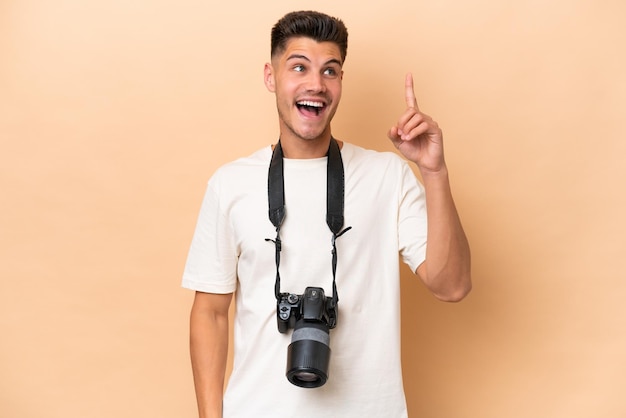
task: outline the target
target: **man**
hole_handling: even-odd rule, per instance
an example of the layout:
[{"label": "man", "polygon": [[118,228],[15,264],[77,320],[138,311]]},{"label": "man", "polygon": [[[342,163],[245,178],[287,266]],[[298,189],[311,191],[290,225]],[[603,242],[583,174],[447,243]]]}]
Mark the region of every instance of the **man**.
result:
[{"label": "man", "polygon": [[[400,362],[399,253],[437,298],[446,301],[460,301],[471,289],[469,248],[451,194],[439,125],[418,109],[410,73],[405,79],[406,110],[387,134],[404,158],[418,165],[424,184],[420,186],[407,163],[395,154],[370,151],[332,138],[330,124],[341,98],[344,59],[347,51],[347,30],[340,20],[315,12],[296,12],[285,15],[272,29],[271,62],[264,66],[265,85],[276,97],[280,132],[279,143],[219,168],[209,182],[183,277],[183,286],[196,291],[190,322],[192,364],[200,417],[407,417]],[[310,287],[324,290],[329,300],[339,294],[337,325],[329,325],[331,355],[325,383],[317,388],[303,388],[291,383],[285,376],[288,347],[292,340],[291,322],[286,333],[277,331],[277,301],[286,293],[301,294]],[[270,163],[281,162],[286,214],[275,226],[269,217],[268,174]],[[224,397],[223,390],[228,344],[228,312],[233,293],[236,297],[234,333],[234,368]],[[326,223],[327,201],[344,198],[342,222],[335,231]],[[337,175],[328,168],[334,145],[338,143],[344,172]],[[327,184],[327,179],[345,179],[336,197]]]}]

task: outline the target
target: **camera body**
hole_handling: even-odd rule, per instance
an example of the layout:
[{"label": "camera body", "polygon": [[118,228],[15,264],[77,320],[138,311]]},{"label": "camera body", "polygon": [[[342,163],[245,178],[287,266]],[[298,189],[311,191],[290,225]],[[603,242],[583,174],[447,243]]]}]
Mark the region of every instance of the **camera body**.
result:
[{"label": "camera body", "polygon": [[290,329],[294,329],[291,343],[288,348],[287,369],[287,378],[294,385],[306,388],[313,388],[321,386],[325,383],[328,377],[328,369],[331,351],[329,344],[330,340],[329,329],[336,327],[338,311],[336,301],[332,298],[326,297],[323,289],[318,287],[307,287],[302,295],[290,294],[282,294],[277,303],[277,321],[279,332],[285,333]]},{"label": "camera body", "polygon": [[323,289],[318,287],[307,287],[302,295],[282,293],[280,299],[277,303],[277,323],[279,332],[285,333],[290,329],[295,328],[296,322],[301,319],[308,321],[316,321],[324,323],[330,329],[335,328],[337,322],[338,310],[335,301],[330,297],[326,297]]}]

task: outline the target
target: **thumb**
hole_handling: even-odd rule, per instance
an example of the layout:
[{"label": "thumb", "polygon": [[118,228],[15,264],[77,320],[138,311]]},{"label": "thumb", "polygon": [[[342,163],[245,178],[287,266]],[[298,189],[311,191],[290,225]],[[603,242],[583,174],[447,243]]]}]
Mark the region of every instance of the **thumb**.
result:
[{"label": "thumb", "polygon": [[396,126],[392,126],[389,130],[387,134],[388,137],[391,141],[397,148],[398,144],[402,142],[401,135],[401,134]]},{"label": "thumb", "polygon": [[387,134],[388,138],[392,140],[392,141],[395,140],[399,139],[399,135],[397,126],[394,126],[390,128]]}]

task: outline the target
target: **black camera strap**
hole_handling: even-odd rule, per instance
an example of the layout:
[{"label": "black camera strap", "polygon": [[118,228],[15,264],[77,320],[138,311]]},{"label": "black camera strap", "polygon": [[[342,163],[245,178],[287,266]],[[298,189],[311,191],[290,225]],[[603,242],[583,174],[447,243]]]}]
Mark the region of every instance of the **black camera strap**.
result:
[{"label": "black camera strap", "polygon": [[[342,229],[344,222],[344,189],[345,185],[344,170],[340,149],[336,140],[331,137],[328,153],[327,174],[327,205],[326,222],[332,233],[332,254],[333,294],[332,299],[335,307],[339,299],[337,291],[336,280],[337,253],[336,240],[352,227]],[[286,215],[284,185],[284,168],[282,147],[279,140],[273,152],[268,175],[268,189],[269,219],[275,227],[277,234],[275,240],[267,239],[265,240],[274,242],[276,250],[276,272],[275,295],[277,300],[281,300],[280,283],[280,254],[281,248],[280,229]]]}]

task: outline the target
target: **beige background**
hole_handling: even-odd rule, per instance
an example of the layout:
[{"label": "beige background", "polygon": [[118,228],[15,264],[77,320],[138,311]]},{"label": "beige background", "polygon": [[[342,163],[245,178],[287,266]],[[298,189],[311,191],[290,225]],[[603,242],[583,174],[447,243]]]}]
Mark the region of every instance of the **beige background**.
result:
[{"label": "beige background", "polygon": [[[273,98],[262,85],[262,67],[269,54],[269,28],[285,11],[314,7],[303,0],[258,3],[143,0],[0,0],[0,416],[10,418],[193,417],[196,411],[187,350],[187,322],[192,293],[178,286],[206,180],[219,165],[274,141],[278,133]],[[360,2],[320,0],[314,8],[342,17],[349,27],[351,42],[345,68],[344,97],[333,128],[337,137],[380,150],[391,150],[384,133],[403,109],[403,75],[412,70],[421,107],[443,125],[454,193],[473,248],[474,292],[457,306],[437,302],[404,270],[403,324],[406,389],[412,418],[626,417],[626,310],[622,305],[625,296],[626,202],[625,192],[626,6],[622,0],[464,0]]]}]

